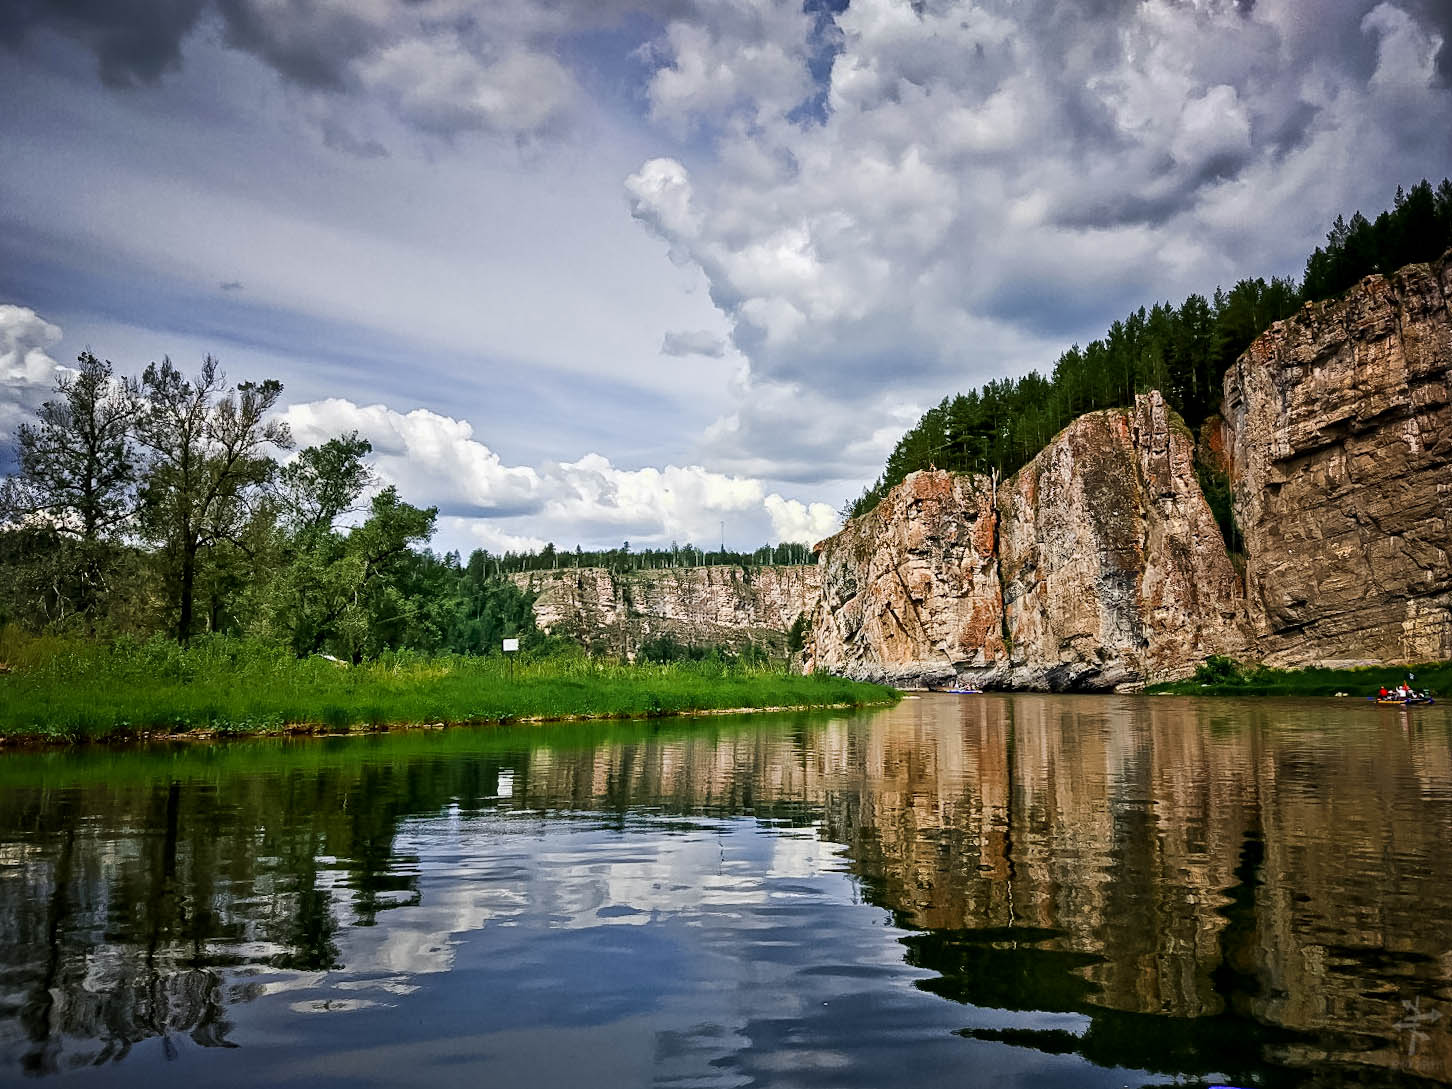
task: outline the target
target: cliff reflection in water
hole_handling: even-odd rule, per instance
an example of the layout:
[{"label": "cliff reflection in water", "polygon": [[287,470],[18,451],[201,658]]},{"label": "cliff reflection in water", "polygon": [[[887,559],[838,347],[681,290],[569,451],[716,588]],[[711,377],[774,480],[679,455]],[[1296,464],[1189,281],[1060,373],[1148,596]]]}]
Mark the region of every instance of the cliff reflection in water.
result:
[{"label": "cliff reflection in water", "polygon": [[[890,711],[843,717],[406,734],[325,742],[273,742],[92,754],[9,755],[0,769],[0,1075],[52,1073],[122,1058],[142,1040],[224,1047],[239,1043],[238,1005],[292,992],[340,1010],[407,995],[453,969],[458,936],[544,912],[561,927],[629,902],[665,917],[699,904],[715,874],[653,820],[749,816],[815,832],[827,866],[847,866],[863,900],[890,911],[921,989],[949,999],[963,1036],[1168,1074],[1238,1074],[1248,1080],[1393,1083],[1400,1077],[1452,1083],[1452,752],[1445,713],[1411,716],[1371,708],[1089,697],[1016,696],[908,701]],[[532,859],[554,830],[584,822],[621,829],[639,859],[542,870]],[[424,882],[447,856],[450,882]],[[497,849],[510,828],[529,843]]]}]

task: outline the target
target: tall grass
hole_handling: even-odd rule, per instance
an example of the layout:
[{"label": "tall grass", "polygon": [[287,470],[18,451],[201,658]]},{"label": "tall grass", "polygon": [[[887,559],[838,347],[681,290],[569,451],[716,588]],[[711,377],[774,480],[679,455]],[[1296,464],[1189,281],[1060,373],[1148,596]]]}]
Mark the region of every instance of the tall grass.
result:
[{"label": "tall grass", "polygon": [[236,733],[433,723],[485,723],[541,718],[656,716],[728,708],[806,707],[883,702],[895,697],[890,689],[820,675],[804,677],[772,669],[703,661],[659,665],[606,662],[573,652],[510,662],[501,657],[425,656],[399,651],[355,667],[319,658],[300,660],[272,644],[222,637],[199,639],[186,649],[162,638],[97,643],[21,636],[12,629],[0,633],[0,661],[11,670],[0,677],[0,737],[84,740],[194,730]]}]

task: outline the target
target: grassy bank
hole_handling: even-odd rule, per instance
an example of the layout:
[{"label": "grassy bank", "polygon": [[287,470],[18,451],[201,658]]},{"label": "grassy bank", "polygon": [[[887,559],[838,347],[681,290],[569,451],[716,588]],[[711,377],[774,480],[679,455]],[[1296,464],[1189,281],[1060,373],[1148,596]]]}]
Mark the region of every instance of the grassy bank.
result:
[{"label": "grassy bank", "polygon": [[776,670],[708,661],[650,665],[604,663],[573,653],[515,662],[512,674],[506,659],[392,654],[359,666],[346,666],[318,658],[299,660],[279,647],[232,639],[205,639],[184,650],[162,639],[104,645],[47,639],[21,640],[11,636],[0,641],[0,659],[11,671],[0,676],[0,738],[12,740],[84,741],[197,731],[238,734],[440,723],[475,723],[671,715],[733,709],[819,707],[887,702],[896,697],[891,689],[823,676],[800,676]]},{"label": "grassy bank", "polygon": [[1238,662],[1222,657],[1212,657],[1200,666],[1192,677],[1187,680],[1150,686],[1146,691],[1152,694],[1206,695],[1331,696],[1343,693],[1350,697],[1363,698],[1374,694],[1384,685],[1389,689],[1406,679],[1408,672],[1415,675],[1414,688],[1452,699],[1452,663],[1437,663],[1409,666],[1386,666],[1349,669],[1326,669],[1282,670]]}]

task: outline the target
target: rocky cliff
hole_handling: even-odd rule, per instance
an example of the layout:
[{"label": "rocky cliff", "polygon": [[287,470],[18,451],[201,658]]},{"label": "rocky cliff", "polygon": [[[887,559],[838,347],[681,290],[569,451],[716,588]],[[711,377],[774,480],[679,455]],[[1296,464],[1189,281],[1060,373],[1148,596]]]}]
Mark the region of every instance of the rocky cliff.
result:
[{"label": "rocky cliff", "polygon": [[1226,374],[1224,400],[1234,507],[1246,554],[1246,612],[1259,655],[1280,666],[1445,659],[1452,657],[1452,372],[1452,321],[1447,310],[1452,290],[1451,254],[1435,265],[1411,265],[1390,277],[1370,276],[1340,300],[1312,305],[1263,334]]},{"label": "rocky cliff", "polygon": [[1207,654],[1231,652],[1244,641],[1237,610],[1238,580],[1219,530],[1194,473],[1194,438],[1157,392],[1137,397],[1134,410],[1097,412],[1078,419],[998,490],[1000,567],[1010,651],[1007,669],[984,679],[1017,687],[1115,687],[1183,676]]},{"label": "rocky cliff", "polygon": [[893,678],[905,683],[947,681],[963,668],[992,669],[1005,660],[1002,594],[997,569],[997,515],[992,484],[987,478],[942,472],[921,472],[912,474],[869,513],[821,546],[819,564],[822,593],[811,616],[812,632],[806,666],[861,678]]},{"label": "rocky cliff", "polygon": [[536,594],[534,609],[537,624],[547,632],[569,636],[598,650],[633,656],[642,641],[668,635],[686,644],[740,647],[748,642],[769,648],[773,654],[785,654],[786,634],[798,616],[811,610],[819,595],[817,566],[709,566],[614,573],[603,568],[559,569],[510,576],[518,584]]},{"label": "rocky cliff", "polygon": [[907,685],[966,679],[1002,687],[1107,688],[1182,675],[1204,654],[1231,651],[1244,641],[1237,613],[1237,577],[1194,474],[1193,438],[1157,393],[1139,397],[1133,410],[1092,413],[1074,422],[1028,465],[996,489],[987,478],[934,471],[913,473],[870,514],[821,546],[822,596],[812,618],[808,666]]},{"label": "rocky cliff", "polygon": [[996,487],[990,479],[931,471],[912,474],[875,509],[820,545],[822,584],[806,665],[901,684],[970,680],[997,686],[1060,689],[1126,687],[1186,675],[1209,654],[1231,654],[1288,666],[1421,661],[1452,658],[1452,259],[1368,278],[1341,299],[1312,305],[1259,337],[1225,376],[1224,418],[1202,434],[1202,460],[1230,478],[1238,573],[1196,477],[1194,438],[1156,392],[1137,398],[1133,409],[1092,413],[1072,423],[1023,469]]}]

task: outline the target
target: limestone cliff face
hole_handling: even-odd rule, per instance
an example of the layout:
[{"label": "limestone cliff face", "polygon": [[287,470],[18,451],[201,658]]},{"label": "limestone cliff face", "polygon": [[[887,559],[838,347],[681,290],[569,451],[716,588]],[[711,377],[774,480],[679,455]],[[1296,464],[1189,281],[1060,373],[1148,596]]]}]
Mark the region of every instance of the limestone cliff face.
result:
[{"label": "limestone cliff face", "polygon": [[1231,652],[1245,641],[1237,617],[1238,582],[1221,534],[1195,476],[1193,437],[1157,392],[1137,397],[1134,410],[1097,412],[1078,419],[999,490],[1000,565],[1011,652],[1006,674],[984,678],[1018,687],[1116,687],[1184,676],[1207,654]]},{"label": "limestone cliff face", "polygon": [[773,566],[757,567],[711,566],[633,571],[618,575],[601,568],[563,569],[510,576],[517,584],[537,594],[534,609],[537,624],[545,631],[565,635],[602,650],[632,655],[643,640],[668,634],[689,645],[722,644],[736,647],[750,641],[784,653],[786,633],[798,616],[811,610],[820,593],[816,566]]},{"label": "limestone cliff face", "polygon": [[941,472],[919,472],[912,474],[872,511],[823,545],[819,561],[822,595],[813,616],[808,667],[865,679],[891,678],[901,683],[933,683],[952,679],[962,667],[996,667],[1004,658],[1002,600],[996,567],[997,514],[988,478]]},{"label": "limestone cliff face", "polygon": [[1452,658],[1452,375],[1452,323],[1447,306],[1452,293],[1451,254],[1434,265],[1411,265],[1390,277],[1370,276],[1340,300],[1311,305],[1259,338],[1226,375],[1224,400],[1235,512],[1246,552],[1247,612],[1260,655],[1277,665],[1420,660]]},{"label": "limestone cliff face", "polygon": [[600,570],[518,576],[541,592],[535,608],[541,626],[628,653],[643,639],[668,632],[689,642],[784,644],[784,633],[800,612],[812,618],[804,667],[906,685],[963,681],[1018,688],[1117,688],[1184,676],[1209,654],[1228,654],[1288,666],[1452,659],[1452,257],[1442,261],[1368,278],[1339,300],[1309,306],[1259,337],[1226,375],[1222,418],[1201,429],[1202,462],[1230,478],[1240,575],[1196,479],[1194,439],[1157,392],[1139,396],[1131,409],[1092,413],[1074,422],[1008,481],[934,471],[911,474],[872,511],[821,544],[818,567],[645,571],[620,579]]},{"label": "limestone cliff face", "polygon": [[870,513],[821,546],[822,600],[814,613],[808,666],[906,685],[966,679],[1002,687],[1109,688],[1184,675],[1206,654],[1228,652],[1244,643],[1236,612],[1238,582],[1220,533],[1195,479],[1192,438],[1157,393],[1139,397],[1133,410],[1092,413],[1072,423],[1021,471],[996,490],[988,478],[933,471],[913,473]]},{"label": "limestone cliff face", "polygon": [[1437,262],[1368,278],[1341,299],[1309,306],[1259,337],[1225,376],[1224,418],[1202,428],[1201,459],[1211,471],[1229,475],[1241,579],[1196,478],[1193,438],[1156,392],[1139,397],[1131,410],[1092,413],[1072,423],[1021,471],[995,489],[987,479],[929,472],[910,475],[878,508],[821,545],[823,578],[806,665],[904,684],[960,679],[1007,687],[1106,688],[1184,676],[1209,654],[1229,654],[1285,666],[1446,660],[1452,655],[1452,264],[1452,253]]}]

